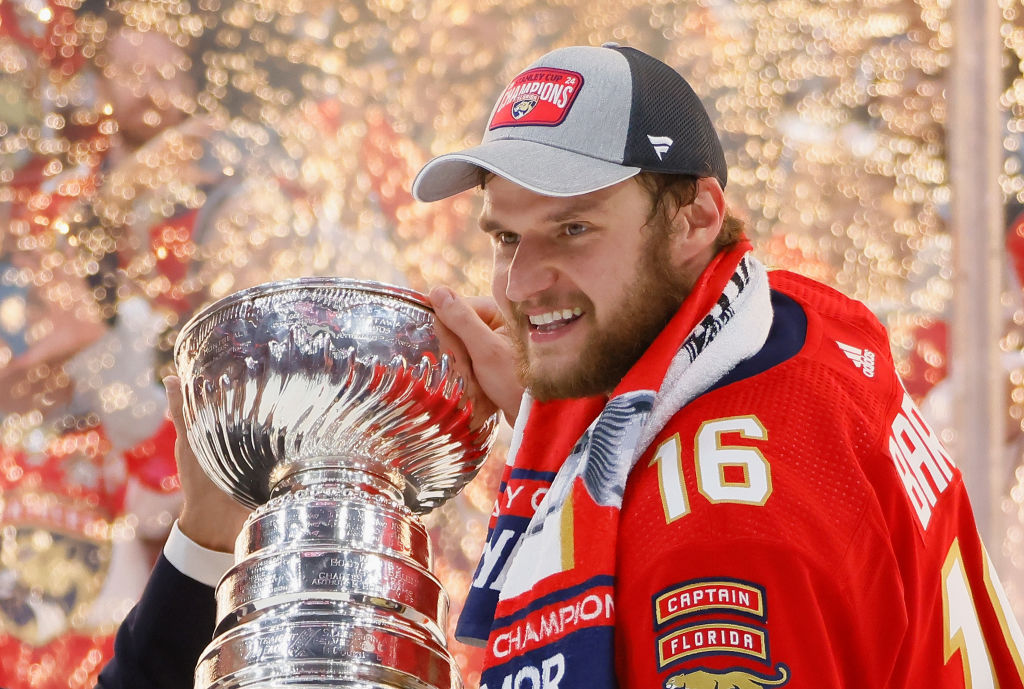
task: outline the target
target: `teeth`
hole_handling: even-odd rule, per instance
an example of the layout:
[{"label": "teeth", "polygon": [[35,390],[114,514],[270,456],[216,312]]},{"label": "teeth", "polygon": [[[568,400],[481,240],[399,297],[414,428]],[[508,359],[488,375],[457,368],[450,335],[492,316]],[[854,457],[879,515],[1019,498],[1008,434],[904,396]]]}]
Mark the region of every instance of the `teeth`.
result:
[{"label": "teeth", "polygon": [[529,316],[529,320],[532,325],[537,326],[549,324],[556,321],[566,321],[578,316],[582,315],[582,309],[576,306],[575,308],[558,310],[542,314]]}]

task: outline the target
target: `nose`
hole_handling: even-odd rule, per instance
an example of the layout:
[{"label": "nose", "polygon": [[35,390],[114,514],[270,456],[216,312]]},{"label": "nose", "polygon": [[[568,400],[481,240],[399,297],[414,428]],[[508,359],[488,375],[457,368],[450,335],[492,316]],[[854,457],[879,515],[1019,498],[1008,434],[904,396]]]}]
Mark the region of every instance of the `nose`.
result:
[{"label": "nose", "polygon": [[551,287],[556,279],[556,272],[549,259],[538,243],[521,240],[517,246],[513,257],[506,269],[506,284],[505,288],[506,296],[511,302],[524,302]]}]

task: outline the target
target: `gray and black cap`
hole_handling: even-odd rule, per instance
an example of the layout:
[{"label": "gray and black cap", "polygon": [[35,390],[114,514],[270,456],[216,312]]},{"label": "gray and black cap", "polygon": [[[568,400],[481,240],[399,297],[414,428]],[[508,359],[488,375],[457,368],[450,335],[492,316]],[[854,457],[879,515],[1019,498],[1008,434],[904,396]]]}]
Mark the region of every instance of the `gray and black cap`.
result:
[{"label": "gray and black cap", "polygon": [[636,49],[610,45],[602,47],[568,47],[546,54],[512,80],[495,103],[481,145],[434,158],[424,166],[413,183],[413,194],[420,201],[436,201],[479,185],[481,167],[536,193],[549,196],[574,196],[606,188],[645,171],[716,178],[724,189],[728,174],[721,144],[705,108],[688,83],[671,67]]}]

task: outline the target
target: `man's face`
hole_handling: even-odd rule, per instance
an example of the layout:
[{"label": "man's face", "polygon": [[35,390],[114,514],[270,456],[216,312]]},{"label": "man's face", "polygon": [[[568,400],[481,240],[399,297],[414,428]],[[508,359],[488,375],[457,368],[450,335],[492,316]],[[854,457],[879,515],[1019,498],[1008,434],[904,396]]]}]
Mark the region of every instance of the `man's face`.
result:
[{"label": "man's face", "polygon": [[590,194],[566,198],[544,197],[498,177],[491,177],[485,187],[480,227],[491,235],[494,251],[492,292],[508,324],[508,329],[519,352],[521,377],[533,395],[540,400],[586,396],[610,392],[668,322],[682,302],[694,277],[673,269],[670,258],[671,230],[650,219],[651,198],[633,179]]},{"label": "man's face", "polygon": [[104,51],[101,91],[112,106],[122,136],[131,146],[139,146],[163,130],[179,123],[186,117],[184,110],[195,97],[195,85],[187,73],[188,55],[158,31],[142,32],[122,27],[116,29],[108,39]]}]

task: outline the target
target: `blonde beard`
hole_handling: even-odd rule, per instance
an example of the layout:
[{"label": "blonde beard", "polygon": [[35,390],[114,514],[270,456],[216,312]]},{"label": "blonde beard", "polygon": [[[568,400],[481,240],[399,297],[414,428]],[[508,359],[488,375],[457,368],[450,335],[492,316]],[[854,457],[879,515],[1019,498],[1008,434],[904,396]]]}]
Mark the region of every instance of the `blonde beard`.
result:
[{"label": "blonde beard", "polygon": [[[681,275],[668,261],[668,230],[651,225],[651,234],[645,243],[641,259],[625,296],[605,324],[595,329],[584,344],[575,366],[552,373],[543,371],[537,362],[530,362],[529,344],[524,335],[529,326],[526,316],[513,305],[513,326],[510,331],[517,354],[517,367],[520,380],[536,400],[579,398],[610,393],[639,359],[676,313],[690,290],[692,276]],[[584,310],[593,314],[593,305]]]}]

